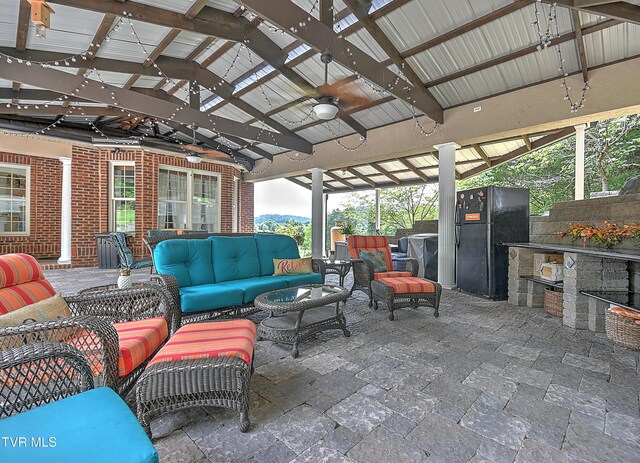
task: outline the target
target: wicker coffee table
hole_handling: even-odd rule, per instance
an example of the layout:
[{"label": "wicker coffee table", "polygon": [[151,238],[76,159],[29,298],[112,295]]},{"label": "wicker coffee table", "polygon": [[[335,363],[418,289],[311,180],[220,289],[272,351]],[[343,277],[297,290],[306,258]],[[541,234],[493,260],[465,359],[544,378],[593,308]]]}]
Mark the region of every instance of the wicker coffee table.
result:
[{"label": "wicker coffee table", "polygon": [[[261,322],[258,328],[258,339],[264,339],[293,345],[291,357],[296,358],[299,353],[298,347],[300,342],[318,332],[335,329],[341,329],[346,337],[351,335],[347,328],[344,314],[340,308],[340,302],[345,302],[350,295],[349,291],[341,287],[325,285],[305,285],[297,287],[273,291],[259,295],[254,302],[255,308],[268,312],[270,316]],[[335,308],[330,305],[335,303]]]}]

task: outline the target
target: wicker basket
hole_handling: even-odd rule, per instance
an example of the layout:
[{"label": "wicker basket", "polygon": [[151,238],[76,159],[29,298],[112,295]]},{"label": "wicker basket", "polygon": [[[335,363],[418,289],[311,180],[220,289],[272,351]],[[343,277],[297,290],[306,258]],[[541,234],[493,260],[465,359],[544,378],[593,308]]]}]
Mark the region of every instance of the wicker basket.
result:
[{"label": "wicker basket", "polygon": [[553,316],[559,317],[563,317],[563,292],[559,291],[555,291],[549,288],[545,288],[544,293],[544,308],[547,313]]},{"label": "wicker basket", "polygon": [[632,350],[636,351],[640,350],[640,325],[636,324],[634,319],[619,315],[614,314],[609,311],[606,311],[606,324],[605,324],[607,336],[615,343]]}]

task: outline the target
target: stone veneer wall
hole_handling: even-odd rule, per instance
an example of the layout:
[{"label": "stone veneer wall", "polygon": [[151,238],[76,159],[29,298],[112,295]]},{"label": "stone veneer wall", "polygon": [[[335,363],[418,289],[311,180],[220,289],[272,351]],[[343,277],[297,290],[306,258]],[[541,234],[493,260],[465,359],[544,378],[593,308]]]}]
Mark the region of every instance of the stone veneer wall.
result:
[{"label": "stone veneer wall", "polygon": [[[604,315],[607,305],[579,293],[583,290],[621,291],[640,291],[640,263],[584,255],[579,253],[569,252],[564,254],[565,261],[563,302],[564,310],[563,324],[579,329],[589,329],[595,331],[604,331]],[[586,200],[563,202],[555,204],[548,216],[532,216],[530,224],[530,242],[558,245],[591,246],[589,243],[572,243],[570,237],[560,237],[559,233],[568,227],[568,223],[580,223],[600,225],[607,221],[621,225],[640,222],[640,195],[621,196],[594,198]],[[510,248],[509,286],[509,302],[514,305],[541,306],[543,286],[538,284],[521,280],[520,276],[531,275],[534,252],[544,252],[526,249]],[[626,240],[613,249],[636,252],[640,250],[635,240]]]}]

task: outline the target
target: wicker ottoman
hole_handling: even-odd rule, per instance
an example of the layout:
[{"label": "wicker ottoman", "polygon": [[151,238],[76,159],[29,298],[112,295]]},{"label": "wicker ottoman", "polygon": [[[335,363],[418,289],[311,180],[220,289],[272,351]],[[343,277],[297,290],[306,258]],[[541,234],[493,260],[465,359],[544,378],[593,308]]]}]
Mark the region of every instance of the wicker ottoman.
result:
[{"label": "wicker ottoman", "polygon": [[232,320],[216,322],[193,323],[181,327],[161,349],[151,361],[141,376],[136,386],[137,415],[146,432],[150,433],[149,425],[152,419],[167,412],[191,407],[210,406],[231,408],[240,412],[241,431],[246,432],[249,427],[249,388],[256,335],[256,326],[251,320]]},{"label": "wicker ottoman", "polygon": [[416,277],[393,277],[389,278],[382,278],[371,282],[372,295],[374,303],[374,308],[377,310],[379,302],[385,302],[390,312],[389,319],[394,320],[394,310],[406,307],[411,307],[415,308],[421,305],[429,306],[434,308],[434,317],[440,316],[438,311],[442,288],[440,284],[432,281]]}]

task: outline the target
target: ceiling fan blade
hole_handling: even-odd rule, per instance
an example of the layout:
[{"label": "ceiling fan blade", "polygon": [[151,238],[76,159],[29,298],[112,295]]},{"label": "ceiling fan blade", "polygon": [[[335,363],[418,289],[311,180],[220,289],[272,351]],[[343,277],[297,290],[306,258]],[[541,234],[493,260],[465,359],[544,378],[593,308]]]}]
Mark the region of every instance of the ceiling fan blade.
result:
[{"label": "ceiling fan blade", "polygon": [[211,159],[221,159],[229,157],[224,153],[220,151],[208,148],[203,147],[198,145],[182,145],[182,150],[189,151],[200,154],[204,157]]},{"label": "ceiling fan blade", "polygon": [[339,100],[341,106],[347,108],[351,108],[365,105],[371,103],[373,99],[361,92],[358,88],[351,84],[335,83],[337,84],[328,85],[319,87],[319,90],[323,95],[327,95]]}]

